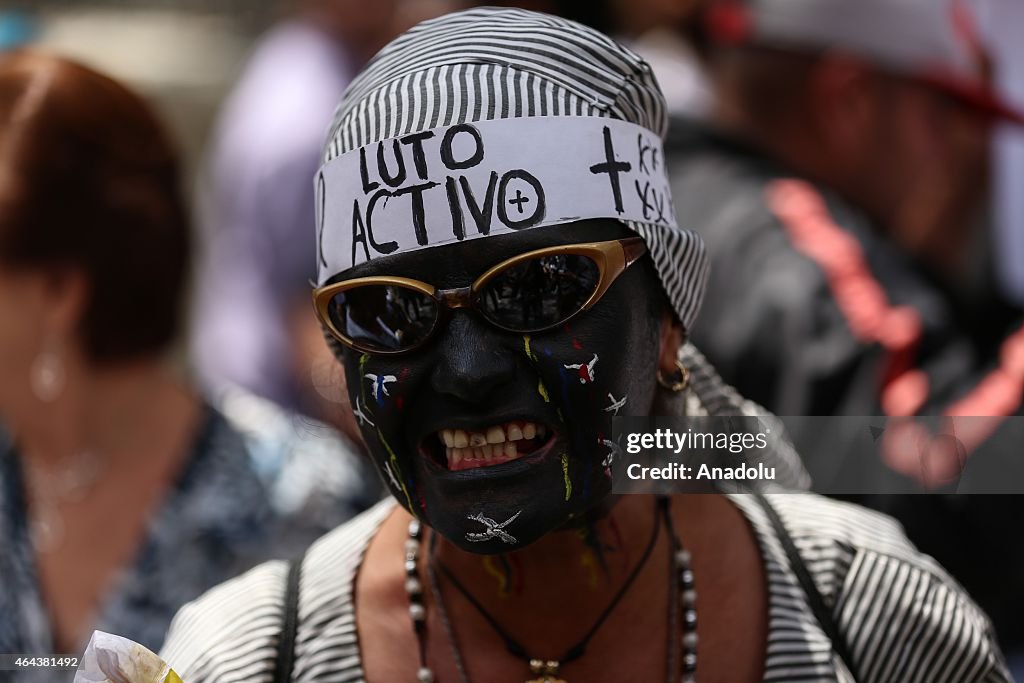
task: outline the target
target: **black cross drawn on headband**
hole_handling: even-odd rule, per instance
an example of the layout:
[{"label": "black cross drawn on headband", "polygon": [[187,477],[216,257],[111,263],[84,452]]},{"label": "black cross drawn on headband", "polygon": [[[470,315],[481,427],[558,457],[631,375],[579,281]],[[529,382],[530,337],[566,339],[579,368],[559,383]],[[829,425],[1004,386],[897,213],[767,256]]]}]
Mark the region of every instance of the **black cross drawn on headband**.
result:
[{"label": "black cross drawn on headband", "polygon": [[524,213],[523,204],[531,202],[529,198],[522,195],[521,189],[516,189],[516,198],[508,200],[510,204],[515,204],[518,210],[518,213],[522,214]]},{"label": "black cross drawn on headband", "polygon": [[619,174],[631,172],[632,166],[629,162],[617,161],[610,129],[606,125],[603,130],[605,159],[603,163],[596,164],[590,167],[590,172],[595,175],[608,173],[616,211],[620,214],[624,212]]}]

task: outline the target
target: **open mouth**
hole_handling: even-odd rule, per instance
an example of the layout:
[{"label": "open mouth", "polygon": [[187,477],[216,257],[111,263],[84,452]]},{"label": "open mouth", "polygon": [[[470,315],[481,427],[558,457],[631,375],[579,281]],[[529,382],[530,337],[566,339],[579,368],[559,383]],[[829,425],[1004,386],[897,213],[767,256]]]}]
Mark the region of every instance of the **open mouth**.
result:
[{"label": "open mouth", "polygon": [[433,461],[451,471],[459,471],[493,466],[529,457],[542,451],[554,438],[554,432],[543,424],[526,421],[510,421],[478,430],[443,429],[425,438],[422,449]]}]

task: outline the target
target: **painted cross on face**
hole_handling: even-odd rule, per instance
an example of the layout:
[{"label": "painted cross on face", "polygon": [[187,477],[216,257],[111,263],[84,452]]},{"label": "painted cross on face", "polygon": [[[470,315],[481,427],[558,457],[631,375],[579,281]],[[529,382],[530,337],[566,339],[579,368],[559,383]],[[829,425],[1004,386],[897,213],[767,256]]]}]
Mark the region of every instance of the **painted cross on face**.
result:
[{"label": "painted cross on face", "polygon": [[609,412],[616,416],[619,414],[619,410],[625,406],[628,397],[624,395],[621,399],[616,399],[610,391],[607,395],[610,402],[609,406],[604,408],[604,412]]},{"label": "painted cross on face", "polygon": [[576,370],[578,374],[580,384],[586,384],[595,382],[595,367],[599,359],[598,355],[595,352],[591,361],[585,364],[564,364],[564,367],[569,370]]}]

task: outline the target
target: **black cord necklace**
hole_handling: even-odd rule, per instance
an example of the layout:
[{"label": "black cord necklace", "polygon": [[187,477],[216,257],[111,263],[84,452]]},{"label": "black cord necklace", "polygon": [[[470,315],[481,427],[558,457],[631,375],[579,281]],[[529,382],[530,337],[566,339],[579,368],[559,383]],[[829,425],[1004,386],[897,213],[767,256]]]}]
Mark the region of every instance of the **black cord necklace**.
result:
[{"label": "black cord necklace", "polygon": [[[669,607],[669,641],[667,669],[667,681],[674,682],[677,669],[674,643],[678,610],[673,606],[677,597],[683,607],[683,652],[682,679],[684,683],[693,682],[696,665],[696,599],[690,553],[684,549],[673,527],[667,498],[657,498],[656,519],[651,536],[641,558],[619,590],[584,636],[558,660],[543,660],[530,656],[523,645],[509,635],[497,621],[442,562],[432,559],[427,561],[428,573],[441,620],[445,627],[462,680],[468,679],[433,571],[435,565],[452,584],[482,616],[500,637],[511,654],[527,663],[534,678],[526,683],[566,683],[558,677],[561,667],[583,656],[590,641],[624,597],[653,553],[662,525],[668,530],[672,547],[672,579],[670,586],[673,599]],[[418,640],[421,665],[417,675],[419,683],[433,683],[434,677],[426,662],[426,643],[425,610],[422,600],[422,590],[416,571],[420,542],[420,526],[415,520],[410,526],[410,533],[406,548],[407,590],[410,596],[410,610]]]}]

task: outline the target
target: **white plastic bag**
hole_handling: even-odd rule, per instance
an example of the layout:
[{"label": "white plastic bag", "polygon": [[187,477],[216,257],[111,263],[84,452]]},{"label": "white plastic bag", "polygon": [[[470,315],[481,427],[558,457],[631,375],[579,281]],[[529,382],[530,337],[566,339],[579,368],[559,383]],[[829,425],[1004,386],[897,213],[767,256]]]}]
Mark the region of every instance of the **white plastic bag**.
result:
[{"label": "white plastic bag", "polygon": [[94,631],[74,679],[74,683],[183,683],[179,676],[167,664],[151,651],[135,642],[119,636],[99,631]]}]

